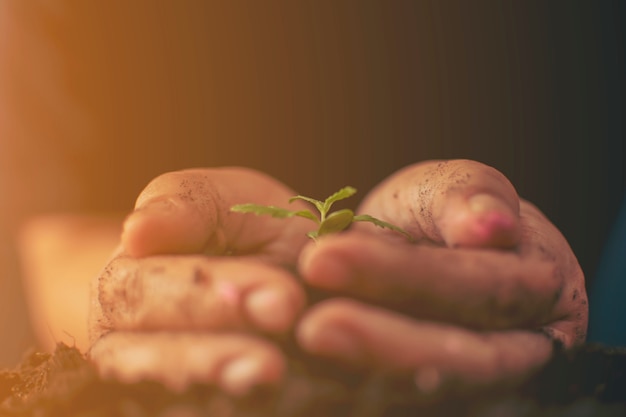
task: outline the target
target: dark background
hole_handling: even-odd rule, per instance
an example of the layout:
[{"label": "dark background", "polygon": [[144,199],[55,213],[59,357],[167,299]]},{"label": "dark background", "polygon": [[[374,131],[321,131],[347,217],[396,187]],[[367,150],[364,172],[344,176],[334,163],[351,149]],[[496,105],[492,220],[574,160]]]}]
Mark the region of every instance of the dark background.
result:
[{"label": "dark background", "polygon": [[[6,317],[23,317],[10,239],[23,218],[48,211],[130,211],[137,194],[150,179],[162,172],[196,166],[246,165],[263,170],[285,181],[300,193],[320,198],[348,183],[362,190],[360,195],[401,166],[428,159],[471,158],[493,166],[509,177],[521,195],[541,208],[569,240],[591,285],[604,243],[624,195],[625,34],[623,1],[311,1],[291,2],[117,1],[85,2],[67,0],[31,1],[6,0],[1,6],[0,77],[0,185],[3,194],[4,276],[0,290],[0,334],[12,334]],[[23,331],[16,344],[7,336],[6,356],[13,358],[29,338]]]}]

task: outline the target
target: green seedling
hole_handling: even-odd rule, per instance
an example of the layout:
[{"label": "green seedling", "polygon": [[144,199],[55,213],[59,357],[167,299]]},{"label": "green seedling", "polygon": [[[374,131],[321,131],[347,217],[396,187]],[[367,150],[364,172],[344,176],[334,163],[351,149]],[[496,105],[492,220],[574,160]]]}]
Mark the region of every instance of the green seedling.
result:
[{"label": "green seedling", "polygon": [[342,209],[329,213],[331,206],[336,202],[353,196],[357,191],[354,187],[347,186],[338,191],[322,201],[317,200],[309,197],[298,195],[289,199],[289,204],[296,200],[302,200],[311,204],[319,211],[319,216],[308,210],[302,210],[294,211],[283,208],[272,206],[265,206],[251,203],[243,204],[239,204],[231,207],[231,211],[241,213],[252,213],[258,215],[269,215],[276,218],[281,218],[302,217],[311,220],[317,224],[318,229],[307,233],[308,237],[314,240],[322,236],[343,231],[347,228],[354,222],[367,222],[372,223],[376,226],[389,229],[404,235],[411,241],[412,237],[406,231],[399,227],[366,214],[355,215],[353,211],[349,209]]}]

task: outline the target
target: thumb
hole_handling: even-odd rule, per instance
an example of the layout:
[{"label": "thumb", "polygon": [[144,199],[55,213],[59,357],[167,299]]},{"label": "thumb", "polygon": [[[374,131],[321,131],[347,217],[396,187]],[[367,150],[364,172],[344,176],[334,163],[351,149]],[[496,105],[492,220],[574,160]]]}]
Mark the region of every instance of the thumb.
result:
[{"label": "thumb", "polygon": [[[121,239],[124,252],[135,257],[163,254],[200,253],[215,255],[253,253],[263,247],[268,251],[277,250],[274,246],[281,248],[279,238],[286,240],[293,246],[300,242],[280,230],[286,229],[280,220],[241,215],[230,211],[232,205],[250,202],[265,205],[282,204],[295,193],[286,186],[265,174],[246,168],[229,167],[225,168],[195,169],[166,173],[152,180],[138,197],[135,209],[125,220]],[[290,224],[298,231],[303,228],[296,220],[290,219]]]},{"label": "thumb", "polygon": [[215,202],[207,188],[209,184],[203,184],[196,171],[180,171],[164,174],[151,181],[138,197],[134,210],[125,220],[121,240],[125,252],[132,256],[139,257],[158,254],[173,253],[196,253],[202,251],[216,227],[218,212]]},{"label": "thumb", "polygon": [[377,215],[406,229],[418,240],[425,240],[448,246],[508,248],[515,246],[520,239],[519,198],[513,186],[503,174],[493,168],[478,162],[467,160],[452,160],[450,161],[429,161],[416,164],[403,169],[394,174],[373,190],[366,198],[360,208],[360,212]]}]

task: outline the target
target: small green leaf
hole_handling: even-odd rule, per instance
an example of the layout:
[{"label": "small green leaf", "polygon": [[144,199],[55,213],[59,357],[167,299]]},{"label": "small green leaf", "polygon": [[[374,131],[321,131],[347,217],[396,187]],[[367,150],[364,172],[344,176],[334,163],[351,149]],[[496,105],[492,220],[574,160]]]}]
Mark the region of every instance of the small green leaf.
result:
[{"label": "small green leaf", "polygon": [[239,204],[231,207],[231,212],[248,213],[253,213],[257,215],[269,215],[276,218],[288,218],[296,216],[303,217],[319,223],[319,219],[314,214],[308,210],[292,211],[286,209],[273,206],[266,206],[250,203],[245,204]]},{"label": "small green leaf", "polygon": [[412,236],[407,232],[403,229],[390,223],[380,220],[372,216],[366,214],[354,216],[353,221],[357,221],[368,222],[372,223],[377,226],[382,228],[386,228],[400,233],[406,236],[409,240],[413,240]]},{"label": "small green leaf", "polygon": [[311,220],[317,223],[321,222],[320,221],[311,211],[307,210],[301,210],[295,212],[295,216],[306,218]]},{"label": "small green leaf", "polygon": [[289,204],[296,200],[302,200],[307,202],[313,204],[320,213],[323,213],[323,204],[321,201],[308,197],[300,195],[296,195],[298,196],[291,197],[289,200]]},{"label": "small green leaf", "polygon": [[323,213],[327,213],[334,202],[336,202],[350,197],[354,195],[357,191],[356,189],[350,186],[346,186],[327,198],[323,204]]},{"label": "small green leaf", "polygon": [[348,209],[344,209],[332,213],[322,222],[317,232],[318,236],[322,236],[327,234],[340,232],[348,227],[352,223],[354,216],[353,211]]}]

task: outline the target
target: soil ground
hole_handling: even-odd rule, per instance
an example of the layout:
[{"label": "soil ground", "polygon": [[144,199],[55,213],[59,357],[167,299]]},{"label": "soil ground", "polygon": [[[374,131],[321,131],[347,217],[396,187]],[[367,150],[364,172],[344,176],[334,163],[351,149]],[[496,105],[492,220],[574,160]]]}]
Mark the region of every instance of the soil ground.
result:
[{"label": "soil ground", "polygon": [[172,393],[159,384],[148,382],[127,385],[100,379],[91,365],[78,350],[60,343],[53,354],[30,352],[16,369],[0,371],[0,416],[81,416],[106,417],[111,416],[134,417],[152,416],[263,417],[334,417],[429,416],[435,417],[454,416],[483,417],[626,416],[626,349],[611,349],[596,345],[585,345],[567,352],[557,348],[549,363],[526,380],[514,386],[467,391],[451,389],[442,397],[429,397],[419,393],[409,378],[351,372],[311,358],[294,351],[289,352],[290,370],[285,382],[279,389],[256,392],[244,399],[235,399],[209,386],[196,385],[183,393]]}]

